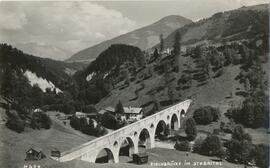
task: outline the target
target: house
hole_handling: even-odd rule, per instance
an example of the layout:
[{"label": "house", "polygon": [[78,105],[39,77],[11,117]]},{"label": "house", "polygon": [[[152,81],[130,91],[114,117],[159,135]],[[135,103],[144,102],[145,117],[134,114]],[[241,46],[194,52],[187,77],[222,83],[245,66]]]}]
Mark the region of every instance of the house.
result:
[{"label": "house", "polygon": [[87,117],[87,114],[82,112],[77,112],[76,111],[75,116],[79,118],[86,117]]},{"label": "house", "polygon": [[26,156],[25,160],[39,160],[46,157],[44,153],[43,154],[42,149],[38,148],[31,148],[26,152]]},{"label": "house", "polygon": [[134,121],[142,119],[143,115],[143,111],[142,108],[128,107],[124,107],[124,113],[125,111],[124,116],[123,120],[124,119],[128,121]]},{"label": "house", "polygon": [[61,152],[56,148],[55,147],[52,151],[51,149],[51,156],[54,157],[60,157],[61,156]]},{"label": "house", "polygon": [[[124,113],[122,114],[116,114],[122,119],[120,120],[135,121],[142,119],[143,115],[143,110],[142,108],[130,107],[123,107],[124,109]],[[115,116],[116,115],[115,110],[113,107],[108,107],[99,111],[99,114],[103,114],[107,112]]]},{"label": "house", "polygon": [[34,113],[39,112],[44,112],[42,109],[38,108],[37,108],[33,110]]}]

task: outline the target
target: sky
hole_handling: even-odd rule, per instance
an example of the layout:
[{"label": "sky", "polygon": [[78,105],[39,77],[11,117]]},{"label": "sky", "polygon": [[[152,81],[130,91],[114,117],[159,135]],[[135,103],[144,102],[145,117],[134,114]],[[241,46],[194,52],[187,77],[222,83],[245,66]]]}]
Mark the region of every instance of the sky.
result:
[{"label": "sky", "polygon": [[268,0],[185,0],[169,1],[163,0],[155,1],[151,0],[137,1],[45,1],[0,1],[0,43],[7,43],[22,50],[27,53],[37,56],[50,58],[58,60],[64,60],[81,50],[117,36],[147,25],[157,21],[162,18],[169,15],[181,15],[194,21],[211,16],[217,12],[229,10],[238,8],[244,5],[246,6],[259,4],[268,3]]}]

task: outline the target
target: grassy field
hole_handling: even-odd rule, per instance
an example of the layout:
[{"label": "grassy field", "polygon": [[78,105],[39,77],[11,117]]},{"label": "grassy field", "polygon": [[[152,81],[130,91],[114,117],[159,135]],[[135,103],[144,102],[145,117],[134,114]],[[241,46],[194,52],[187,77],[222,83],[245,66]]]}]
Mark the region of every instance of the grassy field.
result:
[{"label": "grassy field", "polygon": [[[50,168],[135,168],[166,167],[164,166],[156,165],[156,163],[159,164],[165,162],[174,163],[178,162],[177,163],[181,162],[183,164],[182,165],[166,166],[169,167],[173,167],[171,168],[178,167],[189,168],[193,167],[208,168],[234,168],[243,167],[243,166],[230,163],[226,161],[222,161],[220,164],[222,165],[216,165],[208,166],[210,165],[200,166],[194,166],[195,163],[202,162],[213,162],[214,158],[204,156],[192,153],[189,153],[187,157],[186,152],[183,152],[172,149],[158,148],[148,149],[147,152],[149,155],[149,159],[147,164],[140,165],[136,165],[132,163],[103,164],[97,164],[89,163],[82,161],[75,160],[73,161],[62,163],[58,163],[54,165],[49,166],[45,166],[45,167]],[[189,165],[183,165],[185,162],[191,164]]]},{"label": "grassy field", "polygon": [[[41,165],[48,165],[55,164],[55,161],[49,158],[50,154],[50,150],[56,147],[61,151],[67,150],[71,148],[91,140],[95,138],[78,132],[70,128],[66,127],[60,122],[53,120],[53,124],[51,129],[47,130],[35,130],[28,128],[22,133],[17,133],[8,129],[7,129],[5,125],[0,125],[0,160],[1,160],[0,164],[0,168],[22,168],[26,164],[34,164],[38,163]],[[25,152],[32,147],[36,147],[42,149],[47,158],[39,162],[28,162],[24,161],[26,156]]]}]

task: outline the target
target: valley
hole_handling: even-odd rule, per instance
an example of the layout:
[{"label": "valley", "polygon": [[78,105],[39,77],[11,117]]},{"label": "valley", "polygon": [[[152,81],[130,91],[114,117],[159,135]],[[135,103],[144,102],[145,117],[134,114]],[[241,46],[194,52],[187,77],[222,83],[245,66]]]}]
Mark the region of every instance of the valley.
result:
[{"label": "valley", "polygon": [[[269,49],[268,4],[261,4],[217,13],[208,18],[194,22],[182,16],[171,15],[163,18],[152,24],[89,47],[76,53],[64,62],[41,58],[26,53],[6,43],[0,44],[0,151],[0,167],[20,168],[38,165],[43,168],[108,167],[163,167],[168,162],[172,164],[181,163],[183,165],[166,165],[172,167],[238,167],[255,166],[266,168],[268,164],[267,155],[269,151],[269,102]],[[141,165],[134,163],[147,155],[148,161]],[[220,165],[199,165],[205,162],[215,162]]]}]

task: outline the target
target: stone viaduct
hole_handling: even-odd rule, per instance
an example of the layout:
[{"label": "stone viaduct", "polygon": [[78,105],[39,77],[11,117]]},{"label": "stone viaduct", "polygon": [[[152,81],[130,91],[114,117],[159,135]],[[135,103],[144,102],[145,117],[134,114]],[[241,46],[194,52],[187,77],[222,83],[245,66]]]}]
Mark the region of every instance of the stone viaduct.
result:
[{"label": "stone viaduct", "polygon": [[155,147],[155,135],[157,126],[161,123],[165,124],[171,128],[176,130],[180,128],[180,122],[182,117],[185,117],[186,112],[192,101],[190,100],[186,100],[154,114],[136,122],[119,129],[103,136],[93,140],[71,149],[67,151],[62,152],[60,157],[55,159],[61,162],[69,161],[75,159],[77,159],[95,163],[100,151],[106,151],[108,155],[108,162],[119,163],[119,157],[121,144],[128,142],[129,146],[129,155],[133,154],[138,152],[139,145],[142,145],[147,149]]}]

